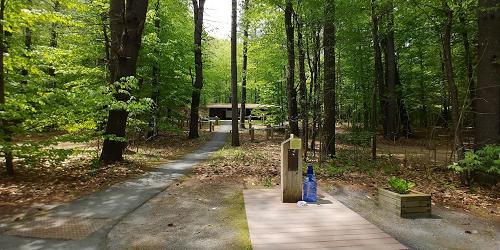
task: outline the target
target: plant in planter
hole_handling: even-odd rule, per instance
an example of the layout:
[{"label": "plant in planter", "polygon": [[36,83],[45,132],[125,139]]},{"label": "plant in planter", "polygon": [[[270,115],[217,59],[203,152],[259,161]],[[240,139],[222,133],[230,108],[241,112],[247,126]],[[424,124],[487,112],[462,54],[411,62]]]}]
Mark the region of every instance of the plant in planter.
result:
[{"label": "plant in planter", "polygon": [[431,217],[431,196],[411,189],[416,185],[409,181],[395,177],[391,177],[388,181],[389,188],[378,188],[378,202],[380,206],[391,211],[404,218]]},{"label": "plant in planter", "polygon": [[411,190],[415,185],[415,184],[409,181],[396,177],[393,176],[389,178],[388,183],[391,190],[400,194],[405,194],[410,192]]}]

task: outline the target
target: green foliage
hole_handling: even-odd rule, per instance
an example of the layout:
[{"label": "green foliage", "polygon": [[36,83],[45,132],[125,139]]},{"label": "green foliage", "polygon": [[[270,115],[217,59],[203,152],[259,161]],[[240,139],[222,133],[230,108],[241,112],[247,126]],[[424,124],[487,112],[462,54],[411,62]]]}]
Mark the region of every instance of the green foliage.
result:
[{"label": "green foliage", "polygon": [[265,178],[264,176],[263,182],[262,180],[264,187],[271,188],[273,186],[272,179],[271,177],[267,176]]},{"label": "green foliage", "polygon": [[[56,165],[71,155],[71,150],[61,149],[58,145],[65,142],[87,142],[102,138],[108,110],[115,109],[127,110],[129,114],[127,133],[145,134],[150,122],[150,118],[153,113],[162,114],[158,119],[159,127],[170,128],[173,121],[182,115],[181,111],[188,106],[191,93],[191,83],[189,71],[193,64],[192,47],[192,17],[188,2],[183,0],[161,0],[158,16],[151,7],[146,22],[143,43],[138,64],[137,75],[125,78],[114,84],[109,84],[108,59],[106,55],[104,38],[110,36],[109,20],[107,16],[110,1],[104,0],[87,1],[69,0],[58,0],[59,8],[55,7],[55,1],[7,1],[3,25],[6,32],[4,43],[7,50],[4,56],[6,103],[0,113],[0,120],[14,121],[0,131],[0,150],[10,148],[15,156],[17,165],[32,166],[42,164]],[[152,65],[161,65],[159,83],[154,83],[151,75]],[[128,102],[115,101],[113,94],[122,93],[132,96]],[[153,101],[152,94],[156,89],[160,89],[159,104]],[[154,19],[157,15],[161,20],[160,30],[154,28]],[[27,34],[31,34],[31,43],[27,44]],[[13,138],[15,144],[8,141],[9,136]],[[48,137],[38,136],[45,133],[50,133]],[[128,138],[113,138],[124,141]],[[151,1],[152,6],[157,1]]]},{"label": "green foliage", "polygon": [[470,151],[465,152],[464,159],[452,164],[448,168],[461,175],[463,179],[467,184],[471,184],[474,178],[474,175],[480,173],[486,173],[496,175],[500,175],[500,145],[488,145],[477,151],[476,152]]},{"label": "green foliage", "polygon": [[391,190],[400,194],[405,194],[410,192],[411,190],[415,185],[415,184],[409,181],[393,176],[391,177],[390,177],[388,181],[389,187]]},{"label": "green foliage", "polygon": [[365,131],[356,131],[352,132],[340,133],[336,134],[336,136],[337,140],[341,143],[362,146],[370,146],[371,139],[373,134],[371,132]]}]

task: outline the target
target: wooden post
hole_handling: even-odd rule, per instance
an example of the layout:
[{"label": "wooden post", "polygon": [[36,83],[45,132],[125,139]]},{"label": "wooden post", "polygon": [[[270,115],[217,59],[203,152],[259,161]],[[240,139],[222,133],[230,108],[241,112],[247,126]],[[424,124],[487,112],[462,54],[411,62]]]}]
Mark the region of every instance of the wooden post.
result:
[{"label": "wooden post", "polygon": [[216,115],[215,124],[215,125],[219,125],[219,119]]},{"label": "wooden post", "polygon": [[271,127],[269,124],[266,128],[266,140],[269,140],[271,137]]},{"label": "wooden post", "polygon": [[211,121],[209,121],[209,131],[212,132],[213,132],[213,122]]},{"label": "wooden post", "polygon": [[302,164],[303,166],[301,155],[302,155],[301,140],[300,138],[295,138],[293,134],[292,136],[281,144],[281,175],[282,203],[294,203],[298,201],[302,200]]},{"label": "wooden post", "polygon": [[199,122],[199,129],[202,129],[202,120],[201,119],[197,122]]},{"label": "wooden post", "polygon": [[255,132],[254,133],[254,128],[251,128],[250,127],[249,132],[251,138],[251,142],[254,142],[255,140],[254,136]]}]

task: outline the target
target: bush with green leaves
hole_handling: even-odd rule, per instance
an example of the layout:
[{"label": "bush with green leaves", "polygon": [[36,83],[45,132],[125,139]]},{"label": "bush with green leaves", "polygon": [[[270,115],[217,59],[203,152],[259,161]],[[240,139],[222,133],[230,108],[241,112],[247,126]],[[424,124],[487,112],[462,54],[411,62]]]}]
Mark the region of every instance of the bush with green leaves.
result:
[{"label": "bush with green leaves", "polygon": [[393,176],[389,178],[388,182],[390,190],[391,190],[400,194],[406,194],[410,192],[411,190],[415,185],[414,183],[397,177],[395,177]]},{"label": "bush with green leaves", "polygon": [[464,159],[452,164],[448,168],[461,175],[462,180],[469,185],[474,181],[474,177],[478,174],[484,173],[494,175],[500,176],[500,145],[488,145],[479,150],[475,151],[469,151],[465,152]]},{"label": "bush with green leaves", "polygon": [[373,136],[372,132],[366,131],[354,131],[350,132],[344,133],[339,133],[336,135],[337,139],[340,143],[355,145],[362,146],[369,146],[371,143],[371,139]]}]

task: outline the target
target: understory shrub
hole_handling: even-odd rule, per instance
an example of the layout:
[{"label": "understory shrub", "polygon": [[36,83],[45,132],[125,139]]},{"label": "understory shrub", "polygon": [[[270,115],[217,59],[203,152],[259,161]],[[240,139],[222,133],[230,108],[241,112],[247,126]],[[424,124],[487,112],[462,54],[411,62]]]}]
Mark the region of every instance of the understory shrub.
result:
[{"label": "understory shrub", "polygon": [[469,151],[465,152],[464,159],[452,164],[448,168],[452,170],[461,176],[462,180],[468,185],[472,184],[477,176],[483,174],[493,175],[497,180],[500,176],[500,145],[488,145],[479,150],[475,151]]}]

